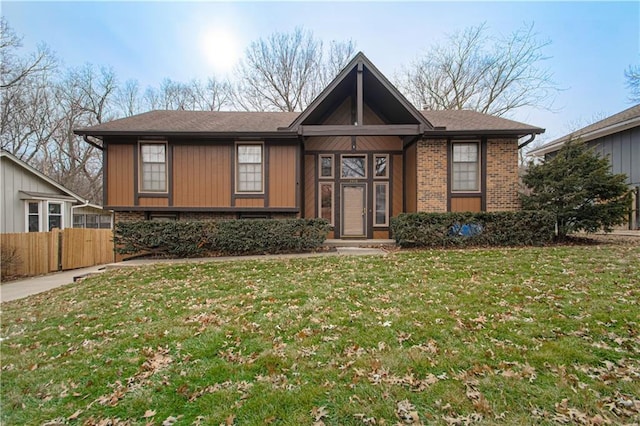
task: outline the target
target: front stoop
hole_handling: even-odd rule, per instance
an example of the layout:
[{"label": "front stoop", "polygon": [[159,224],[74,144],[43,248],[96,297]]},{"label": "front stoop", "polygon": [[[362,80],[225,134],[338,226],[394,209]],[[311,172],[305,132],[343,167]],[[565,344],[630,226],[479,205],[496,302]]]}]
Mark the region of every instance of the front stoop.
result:
[{"label": "front stoop", "polygon": [[391,239],[375,239],[353,240],[327,239],[323,244],[324,246],[334,248],[385,248],[392,249],[396,247],[395,240]]}]

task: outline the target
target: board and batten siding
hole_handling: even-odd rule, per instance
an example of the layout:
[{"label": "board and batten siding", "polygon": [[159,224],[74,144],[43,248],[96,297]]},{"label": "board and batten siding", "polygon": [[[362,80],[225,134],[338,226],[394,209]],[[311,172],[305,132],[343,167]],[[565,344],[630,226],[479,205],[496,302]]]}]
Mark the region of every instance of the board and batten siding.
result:
[{"label": "board and batten siding", "polygon": [[233,145],[173,145],[173,205],[179,207],[231,207],[232,185],[232,157]]},{"label": "board and batten siding", "polygon": [[137,149],[136,145],[130,144],[107,144],[106,149],[106,154],[107,158],[106,165],[107,189],[106,206],[134,206],[134,150]]},{"label": "board and batten siding", "polygon": [[25,228],[26,220],[25,200],[21,199],[19,191],[34,192],[45,194],[51,194],[52,200],[63,204],[63,224],[66,228],[72,226],[71,206],[74,204],[70,201],[56,200],[55,196],[69,196],[62,193],[59,189],[24,168],[19,166],[11,160],[5,157],[1,157],[0,168],[0,187],[2,188],[0,209],[1,213],[0,228],[0,233],[15,233],[28,232]]},{"label": "board and batten siding", "polygon": [[298,153],[298,147],[295,145],[273,145],[269,147],[269,174],[268,178],[269,192],[269,207],[296,207],[296,194],[298,185],[297,172],[296,168]]},{"label": "board and batten siding", "polygon": [[593,147],[597,153],[604,157],[609,157],[613,173],[622,173],[626,174],[628,184],[634,186],[640,185],[640,127],[637,127],[590,141],[588,144]]}]

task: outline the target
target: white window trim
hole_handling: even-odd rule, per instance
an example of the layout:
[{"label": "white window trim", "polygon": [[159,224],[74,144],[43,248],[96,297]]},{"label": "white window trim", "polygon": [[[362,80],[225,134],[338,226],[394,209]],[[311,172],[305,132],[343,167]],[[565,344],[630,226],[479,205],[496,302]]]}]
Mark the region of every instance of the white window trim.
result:
[{"label": "white window trim", "polygon": [[322,189],[321,189],[323,185],[330,185],[332,193],[331,206],[331,215],[330,224],[333,225],[335,224],[335,186],[334,182],[319,182],[318,187],[318,218],[322,218]]},{"label": "white window trim", "polygon": [[[138,192],[141,194],[168,194],[169,179],[168,160],[168,142],[165,140],[147,140],[143,139],[138,141],[138,188],[139,188]],[[165,189],[161,191],[159,190],[147,190],[143,188],[144,179],[143,172],[143,166],[142,145],[153,145],[155,144],[161,144],[165,146],[165,159],[164,163],[165,175]]]},{"label": "white window trim", "polygon": [[[319,154],[318,157],[318,175],[319,179],[333,179],[335,176],[335,156],[332,154]],[[323,176],[322,173],[322,159],[324,158],[330,158],[331,160],[331,174],[328,176]]]},{"label": "white window trim", "polygon": [[[264,142],[260,141],[256,141],[254,142],[236,142],[234,148],[234,168],[235,194],[250,194],[261,195],[265,193],[265,146]],[[239,189],[239,162],[238,147],[241,146],[257,146],[257,145],[261,146],[261,191],[243,191]]]},{"label": "white window trim", "polygon": [[60,230],[65,229],[66,225],[65,216],[65,204],[64,202],[52,201],[47,201],[46,204],[46,217],[44,230],[45,228],[48,233],[50,231],[49,226],[49,205],[54,204],[59,204],[61,213],[59,215],[61,219]]},{"label": "white window trim", "polygon": [[38,232],[42,232],[43,228],[43,202],[36,200],[24,200],[25,223],[25,229],[24,227],[26,233],[30,232],[29,229],[29,203],[38,203]]},{"label": "white window trim", "polygon": [[[390,167],[390,158],[389,154],[374,154],[373,157],[373,178],[376,179],[389,179]],[[383,176],[377,176],[376,173],[376,158],[380,158],[382,157],[386,158],[386,174]]]},{"label": "white window trim", "polygon": [[[374,182],[373,185],[373,227],[389,227],[389,182]],[[384,209],[385,217],[385,223],[381,224],[376,223],[376,218],[378,210],[376,204],[377,186],[385,186],[385,205]]]},{"label": "white window trim", "polygon": [[[345,180],[368,179],[368,154],[340,154],[340,178]],[[343,159],[346,157],[354,158],[359,157],[364,159],[364,177],[343,177]]]},{"label": "white window trim", "polygon": [[[481,180],[482,172],[481,174],[482,166],[482,158],[481,145],[480,141],[472,140],[465,141],[461,140],[459,141],[451,142],[450,155],[450,174],[449,178],[451,179],[451,193],[482,193],[482,178]],[[454,145],[458,144],[473,144],[477,145],[477,188],[476,190],[459,190],[453,189],[454,181],[454,157],[453,153],[454,149]]]}]

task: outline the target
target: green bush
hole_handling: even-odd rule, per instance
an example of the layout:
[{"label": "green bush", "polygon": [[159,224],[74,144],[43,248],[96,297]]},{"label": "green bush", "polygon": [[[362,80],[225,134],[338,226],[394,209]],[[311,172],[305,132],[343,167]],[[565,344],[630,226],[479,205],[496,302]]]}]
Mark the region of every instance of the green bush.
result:
[{"label": "green bush", "polygon": [[396,241],[401,247],[500,246],[544,245],[553,239],[555,222],[553,215],[546,212],[518,211],[519,212],[441,213],[404,213],[391,219],[391,231]]},{"label": "green bush", "polygon": [[207,221],[169,221],[165,222],[149,221],[121,222],[116,224],[114,238],[118,253],[123,254],[147,253],[179,257],[193,257],[214,254],[242,255],[309,251],[317,248],[323,243],[331,226],[324,219],[291,219],[273,220],[239,219],[241,220]]}]

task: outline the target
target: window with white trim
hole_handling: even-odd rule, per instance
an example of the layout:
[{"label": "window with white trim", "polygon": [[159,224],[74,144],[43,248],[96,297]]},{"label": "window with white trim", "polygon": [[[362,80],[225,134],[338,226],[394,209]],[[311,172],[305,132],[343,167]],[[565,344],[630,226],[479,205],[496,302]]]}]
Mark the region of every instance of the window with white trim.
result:
[{"label": "window with white trim", "polygon": [[374,226],[389,226],[389,184],[386,182],[382,183],[374,183]]},{"label": "window with white trim", "polygon": [[63,229],[63,207],[62,203],[49,202],[47,210],[48,224],[48,230],[50,231],[55,228],[59,229]]},{"label": "window with white trim", "polygon": [[452,161],[451,165],[452,181],[452,191],[461,192],[476,192],[480,191],[480,177],[479,144],[475,142],[467,142],[463,143],[452,143]]},{"label": "window with white trim", "polygon": [[264,191],[263,178],[263,144],[237,144],[236,149],[236,188],[237,192],[248,193],[261,193]]},{"label": "window with white trim", "polygon": [[140,144],[141,169],[140,192],[158,192],[160,193],[167,192],[167,147],[166,143],[149,143],[145,142]]},{"label": "window with white trim", "polygon": [[27,232],[40,232],[40,203],[36,201],[27,201]]},{"label": "window with white trim", "polygon": [[331,181],[331,183],[319,183],[319,217],[328,220],[330,224],[334,224],[334,211],[333,207],[334,203],[334,185]]}]

